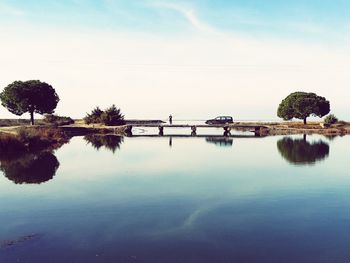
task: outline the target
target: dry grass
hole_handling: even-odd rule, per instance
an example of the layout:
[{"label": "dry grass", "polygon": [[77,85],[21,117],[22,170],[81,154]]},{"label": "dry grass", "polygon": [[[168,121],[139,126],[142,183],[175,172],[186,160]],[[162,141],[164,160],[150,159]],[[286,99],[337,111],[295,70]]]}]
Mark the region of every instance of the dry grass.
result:
[{"label": "dry grass", "polygon": [[61,129],[48,127],[22,127],[18,129],[18,134],[17,136],[22,143],[28,144],[32,146],[44,146],[60,144],[61,145],[69,141],[68,137]]},{"label": "dry grass", "polygon": [[[19,126],[23,126],[30,125],[30,120],[28,119],[0,119],[0,127],[4,127]],[[44,123],[42,119],[37,119],[36,121],[35,119],[35,124],[38,125],[43,125]]]},{"label": "dry grass", "polygon": [[0,133],[0,159],[3,160],[10,159],[18,155],[18,153],[24,152],[26,149],[25,145],[19,140],[17,136],[10,134],[4,133]]},{"label": "dry grass", "polygon": [[0,157],[3,159],[10,158],[13,156],[28,152],[34,152],[44,150],[53,150],[58,148],[69,141],[69,137],[65,133],[59,129],[52,128],[36,127],[20,127],[17,131],[16,135],[8,133],[0,133]]}]

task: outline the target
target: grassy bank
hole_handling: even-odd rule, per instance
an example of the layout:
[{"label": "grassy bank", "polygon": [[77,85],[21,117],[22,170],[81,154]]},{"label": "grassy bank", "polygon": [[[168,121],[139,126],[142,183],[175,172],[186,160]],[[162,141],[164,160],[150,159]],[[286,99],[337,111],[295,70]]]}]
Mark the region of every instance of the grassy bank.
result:
[{"label": "grassy bank", "polygon": [[44,127],[21,127],[17,128],[15,133],[8,133],[4,132],[0,133],[0,152],[1,158],[11,158],[12,156],[16,156],[22,153],[35,152],[45,150],[53,150],[58,148],[69,141],[69,138],[61,129]]},{"label": "grassy bank", "polygon": [[266,124],[268,128],[268,134],[273,135],[277,135],[300,134],[311,134],[334,135],[345,135],[350,134],[350,123],[341,121],[324,128],[323,123],[319,122],[311,122],[307,124],[303,124],[303,122],[281,122]]}]

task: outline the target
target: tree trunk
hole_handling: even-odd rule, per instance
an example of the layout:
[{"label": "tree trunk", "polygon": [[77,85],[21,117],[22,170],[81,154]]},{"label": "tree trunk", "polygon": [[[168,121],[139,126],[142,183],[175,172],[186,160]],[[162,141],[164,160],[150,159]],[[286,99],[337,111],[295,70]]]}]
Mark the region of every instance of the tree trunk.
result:
[{"label": "tree trunk", "polygon": [[307,117],[306,116],[303,120],[305,126],[307,124],[307,120],[306,122]]},{"label": "tree trunk", "polygon": [[30,117],[31,125],[34,125],[34,113],[32,110],[30,113]]}]

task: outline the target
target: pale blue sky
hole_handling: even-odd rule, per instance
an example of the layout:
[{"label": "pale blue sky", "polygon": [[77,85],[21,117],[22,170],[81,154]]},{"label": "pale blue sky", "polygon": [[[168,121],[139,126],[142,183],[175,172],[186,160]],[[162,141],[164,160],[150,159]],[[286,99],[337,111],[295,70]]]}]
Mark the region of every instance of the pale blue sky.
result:
[{"label": "pale blue sky", "polygon": [[327,38],[324,34],[335,36],[337,35],[339,41],[343,41],[342,35],[349,31],[350,23],[349,15],[350,11],[350,2],[345,0],[297,0],[291,1],[269,0],[197,0],[179,1],[137,0],[131,1],[121,0],[0,0],[0,22],[9,25],[20,23],[43,27],[73,28],[123,30],[138,32],[165,33],[181,33],[191,30],[186,20],[174,7],[180,7],[194,12],[198,18],[215,27],[222,30],[261,35],[271,35],[299,37],[308,39]]},{"label": "pale blue sky", "polygon": [[[127,117],[138,118],[164,118],[170,113],[181,118],[205,118],[223,114],[231,114],[240,119],[273,119],[279,102],[290,92],[298,90],[312,91],[331,99],[333,113],[345,119],[350,113],[347,104],[349,81],[347,75],[350,68],[350,2],[343,0],[299,0],[289,1],[267,0],[242,0],[238,1],[212,0],[173,1],[159,0],[54,0],[0,0],[0,35],[2,46],[0,53],[0,86],[4,87],[14,80],[39,79],[54,85],[61,98],[57,113],[79,117],[95,105],[107,106],[113,102],[121,107]],[[5,109],[0,108],[0,117],[12,117]]]}]

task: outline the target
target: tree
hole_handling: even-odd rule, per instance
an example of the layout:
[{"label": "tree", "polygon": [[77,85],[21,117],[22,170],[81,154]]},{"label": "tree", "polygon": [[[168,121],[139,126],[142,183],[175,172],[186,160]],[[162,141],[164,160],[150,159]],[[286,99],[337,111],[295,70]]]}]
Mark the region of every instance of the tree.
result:
[{"label": "tree", "polygon": [[290,120],[293,118],[302,119],[306,125],[307,116],[308,117],[311,115],[320,117],[320,118],[326,115],[330,112],[330,103],[323,97],[319,96],[314,93],[298,92],[294,92],[285,98],[280,104],[278,108],[277,113],[278,117],[282,118],[285,120]]},{"label": "tree", "polygon": [[31,124],[34,125],[34,113],[45,114],[45,113],[52,114],[57,106],[59,98],[52,86],[44,82],[37,80],[30,80],[25,82],[21,81],[16,81],[6,87],[2,93],[0,93],[0,98],[2,105],[8,109],[12,113],[17,115],[21,115],[27,112],[31,113],[30,114]]}]

